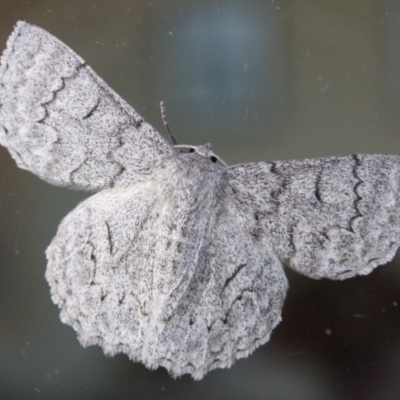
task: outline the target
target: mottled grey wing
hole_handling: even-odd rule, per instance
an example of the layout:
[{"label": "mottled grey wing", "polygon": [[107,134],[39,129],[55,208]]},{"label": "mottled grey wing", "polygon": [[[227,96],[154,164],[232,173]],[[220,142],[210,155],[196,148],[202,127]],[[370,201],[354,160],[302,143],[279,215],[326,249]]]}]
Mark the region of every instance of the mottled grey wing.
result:
[{"label": "mottled grey wing", "polygon": [[45,180],[55,184],[90,190],[117,185],[125,185],[145,180],[155,160],[161,156],[173,153],[174,149],[126,103],[100,79],[90,67],[66,45],[42,29],[23,22],[18,22],[7,43],[7,47],[1,59],[0,74],[0,144],[8,148],[19,167],[29,170]]},{"label": "mottled grey wing", "polygon": [[377,266],[385,263],[392,259],[400,243],[400,157],[388,155],[352,155],[354,156],[298,161],[266,162],[236,165],[228,168],[227,172],[232,190],[232,195],[239,217],[247,221],[254,239],[262,245],[272,249],[282,262],[299,272],[313,278],[343,279],[359,274],[367,274]]},{"label": "mottled grey wing", "polygon": [[126,353],[132,360],[142,362],[149,368],[166,367],[175,377],[188,372],[196,379],[200,379],[209,371],[215,368],[229,367],[238,358],[245,357],[257,347],[267,342],[274,327],[279,323],[287,286],[287,282],[282,267],[273,255],[260,250],[242,225],[237,222],[234,211],[227,206],[216,221],[210,209],[210,219],[198,221],[181,212],[179,204],[169,208],[165,202],[158,202],[157,185],[138,184],[122,190],[117,188],[103,191],[82,203],[62,221],[56,236],[47,251],[48,265],[46,277],[50,285],[53,300],[61,309],[61,321],[74,327],[83,346],[100,344],[106,354]]}]

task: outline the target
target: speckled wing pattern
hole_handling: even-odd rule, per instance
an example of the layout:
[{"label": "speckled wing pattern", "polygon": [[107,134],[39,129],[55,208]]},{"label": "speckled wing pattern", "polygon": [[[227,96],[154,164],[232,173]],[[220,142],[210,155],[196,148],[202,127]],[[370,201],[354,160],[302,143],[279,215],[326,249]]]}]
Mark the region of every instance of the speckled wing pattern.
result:
[{"label": "speckled wing pattern", "polygon": [[18,22],[7,43],[7,47],[1,59],[0,74],[0,144],[7,147],[19,167],[31,171],[50,183],[79,189],[94,190],[119,184],[124,185],[145,180],[155,159],[160,156],[173,153],[174,149],[126,103],[94,73],[90,67],[66,45],[42,29],[23,22]]},{"label": "speckled wing pattern", "polygon": [[375,267],[391,260],[400,244],[400,157],[392,155],[353,155],[346,157],[337,157],[296,161],[266,162],[236,165],[228,168],[229,179],[235,194],[234,201],[239,214],[248,221],[254,239],[261,244],[270,246],[282,263],[311,278],[345,279],[357,275],[369,274]]},{"label": "speckled wing pattern", "polygon": [[312,278],[342,279],[370,271],[393,257],[400,241],[399,184],[400,158],[396,156],[366,155],[309,160],[240,164],[225,168],[206,157],[211,147],[195,146],[192,152],[184,153],[171,146],[105,84],[75,53],[44,30],[19,21],[9,40],[0,65],[0,143],[7,147],[19,166],[52,183],[88,190],[102,190],[82,203],[61,222],[56,235],[46,252],[48,263],[46,274],[53,301],[60,307],[62,321],[74,327],[83,346],[99,344],[109,356],[121,352],[151,368],[163,366],[175,377],[188,373],[198,380],[214,368],[228,367],[268,340],[279,321],[288,285],[282,266],[287,265]]},{"label": "speckled wing pattern", "polygon": [[235,222],[234,210],[226,209],[217,217],[211,209],[208,215],[191,211],[192,200],[168,195],[174,210],[159,201],[165,193],[165,187],[143,183],[124,190],[116,189],[106,190],[88,199],[67,216],[61,224],[56,237],[46,252],[49,262],[46,276],[50,284],[54,302],[60,306],[62,321],[75,327],[82,345],[100,344],[108,355],[125,352],[133,361],[140,361],[150,368],[165,366],[175,377],[188,372],[196,379],[200,379],[210,370],[219,367],[228,367],[238,358],[246,356],[258,346],[268,341],[271,332],[281,319],[281,311],[288,283],[278,260],[256,246],[244,227]]}]

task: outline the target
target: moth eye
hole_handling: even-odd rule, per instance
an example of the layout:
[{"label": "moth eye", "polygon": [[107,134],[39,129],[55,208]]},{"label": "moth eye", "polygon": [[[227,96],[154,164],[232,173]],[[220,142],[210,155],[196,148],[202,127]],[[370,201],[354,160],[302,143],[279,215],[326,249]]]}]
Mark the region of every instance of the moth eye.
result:
[{"label": "moth eye", "polygon": [[189,153],[194,153],[195,151],[195,149],[194,148],[190,148],[189,151]]},{"label": "moth eye", "polygon": [[217,162],[217,158],[214,156],[210,156],[210,160],[214,163],[216,163]]}]

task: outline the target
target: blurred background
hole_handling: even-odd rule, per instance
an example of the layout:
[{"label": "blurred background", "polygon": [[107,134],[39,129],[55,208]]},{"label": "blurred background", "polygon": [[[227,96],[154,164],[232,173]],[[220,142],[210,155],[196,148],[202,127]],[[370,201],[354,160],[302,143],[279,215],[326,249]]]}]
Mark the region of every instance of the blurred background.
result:
[{"label": "blurred background", "polygon": [[[200,144],[211,142],[216,152],[229,164],[252,161],[320,157],[358,153],[400,153],[400,2],[395,0],[309,0],[189,0],[115,1],[97,0],[39,1],[0,0],[0,47],[2,51],[15,22],[22,19],[45,28],[81,55],[95,71],[157,129],[164,134],[158,103],[164,101],[170,126],[180,143]],[[18,169],[6,150],[0,147],[0,399],[244,399],[400,399],[400,258],[380,267],[368,276],[341,282],[314,281],[287,270],[290,285],[281,323],[268,343],[227,370],[215,370],[198,383],[187,376],[174,381],[163,368],[152,372],[122,355],[106,358],[99,347],[81,348],[72,328],[60,323],[57,307],[51,302],[48,285],[44,277],[46,262],[44,252],[56,231],[59,221],[88,195],[48,185],[29,173]]]}]

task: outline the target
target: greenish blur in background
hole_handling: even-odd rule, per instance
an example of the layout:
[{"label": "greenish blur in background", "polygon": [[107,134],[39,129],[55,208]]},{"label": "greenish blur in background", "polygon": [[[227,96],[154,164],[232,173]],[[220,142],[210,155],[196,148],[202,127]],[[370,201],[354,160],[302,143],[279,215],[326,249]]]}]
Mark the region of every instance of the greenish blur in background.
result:
[{"label": "greenish blur in background", "polygon": [[[63,0],[0,0],[0,47],[2,51],[15,22],[22,19],[45,28],[81,55],[96,72],[161,133],[165,134],[160,115],[159,102],[164,101],[170,126],[180,143],[195,144],[212,143],[216,153],[229,164],[252,161],[320,157],[358,153],[400,153],[400,2],[396,0],[281,0],[153,0],[149,1]],[[163,368],[152,372],[122,355],[106,358],[99,347],[81,348],[72,329],[60,322],[57,307],[51,302],[48,285],[44,278],[46,263],[44,252],[56,231],[59,221],[88,195],[48,185],[29,173],[18,169],[6,150],[0,147],[0,399],[281,399],[285,400],[344,399],[394,400],[400,398],[400,258],[368,275],[341,282],[313,281],[287,270],[290,285],[281,323],[274,332],[269,343],[229,369],[213,371],[199,383],[186,376],[174,381]]]}]

